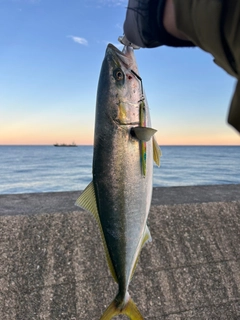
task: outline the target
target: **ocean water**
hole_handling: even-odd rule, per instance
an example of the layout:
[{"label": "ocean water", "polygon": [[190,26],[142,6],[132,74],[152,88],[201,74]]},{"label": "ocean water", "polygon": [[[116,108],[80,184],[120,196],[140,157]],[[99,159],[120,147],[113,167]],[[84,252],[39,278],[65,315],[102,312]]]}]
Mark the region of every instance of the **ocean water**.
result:
[{"label": "ocean water", "polygon": [[[70,191],[83,190],[92,179],[92,166],[93,146],[81,146],[73,148],[58,148],[51,146],[0,146],[0,194],[32,193],[37,192],[47,192]],[[160,168],[154,166],[154,186],[181,186],[202,185],[225,184],[240,184],[240,146],[163,146],[161,149],[163,154],[161,158],[161,164]]]}]

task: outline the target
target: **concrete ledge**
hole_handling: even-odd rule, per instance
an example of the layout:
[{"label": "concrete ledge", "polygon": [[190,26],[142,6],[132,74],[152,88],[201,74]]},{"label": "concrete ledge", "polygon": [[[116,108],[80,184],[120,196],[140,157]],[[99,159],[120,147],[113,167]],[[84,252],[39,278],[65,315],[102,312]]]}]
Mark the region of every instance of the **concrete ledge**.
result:
[{"label": "concrete ledge", "polygon": [[[187,320],[224,319],[229,320],[240,319],[240,185],[211,186],[164,188],[154,188],[153,203],[149,217],[149,226],[154,241],[143,248],[137,269],[130,287],[130,293],[144,316],[147,320]],[[105,260],[98,230],[94,220],[89,214],[80,210],[73,205],[80,192],[59,193],[6,195],[0,197],[0,320],[82,320],[98,320],[102,312],[115,296],[117,288],[109,273]]]},{"label": "concrete ledge", "polygon": [[[76,211],[74,204],[82,191],[75,191],[73,192],[62,192],[40,193],[18,194],[0,195],[0,215],[30,215],[44,213],[63,213],[71,211]],[[236,201],[240,200],[240,184],[238,185],[195,186],[177,187],[158,187],[153,189],[152,205],[169,205],[191,203],[225,202]]]}]

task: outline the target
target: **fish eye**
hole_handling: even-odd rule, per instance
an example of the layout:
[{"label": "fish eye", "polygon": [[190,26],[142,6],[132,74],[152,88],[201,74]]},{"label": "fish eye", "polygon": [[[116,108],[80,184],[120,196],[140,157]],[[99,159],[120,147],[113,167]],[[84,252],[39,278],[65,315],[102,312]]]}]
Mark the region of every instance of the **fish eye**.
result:
[{"label": "fish eye", "polygon": [[114,78],[118,81],[122,81],[124,78],[124,76],[123,71],[119,68],[117,69],[115,69],[113,73]]}]

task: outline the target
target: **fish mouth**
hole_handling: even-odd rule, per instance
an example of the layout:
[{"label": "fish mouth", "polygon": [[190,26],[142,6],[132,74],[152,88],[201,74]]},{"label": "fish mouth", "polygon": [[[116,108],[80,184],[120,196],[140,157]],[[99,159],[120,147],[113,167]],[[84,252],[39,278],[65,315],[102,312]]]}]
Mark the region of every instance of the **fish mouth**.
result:
[{"label": "fish mouth", "polygon": [[106,50],[108,54],[109,53],[119,54],[120,56],[123,55],[125,54],[117,48],[113,44],[109,43]]},{"label": "fish mouth", "polygon": [[131,61],[125,54],[125,50],[124,48],[124,52],[120,51],[117,47],[116,48],[113,44],[109,43],[106,50],[106,53],[115,57],[116,59],[121,61],[125,66],[125,67],[129,68],[130,64],[131,66]]}]

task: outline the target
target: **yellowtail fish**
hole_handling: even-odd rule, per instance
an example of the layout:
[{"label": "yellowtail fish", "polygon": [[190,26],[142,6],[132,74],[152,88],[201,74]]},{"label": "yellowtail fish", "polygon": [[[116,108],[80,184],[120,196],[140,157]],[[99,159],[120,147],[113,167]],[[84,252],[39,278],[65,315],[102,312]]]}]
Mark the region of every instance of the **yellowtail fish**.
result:
[{"label": "yellowtail fish", "polygon": [[96,109],[93,166],[93,180],[86,188],[76,202],[77,205],[93,214],[99,226],[109,268],[114,279],[118,285],[118,294],[99,320],[108,320],[120,314],[124,314],[133,320],[143,319],[142,315],[128,293],[128,287],[134,272],[141,249],[146,242],[152,239],[147,224],[147,219],[150,208],[152,193],[153,159],[159,166],[160,162],[160,150],[153,136],[157,130],[152,129],[147,101],[143,91],[142,81],[139,75],[133,49],[127,46],[121,51],[109,43],[103,61],[98,86]]}]

